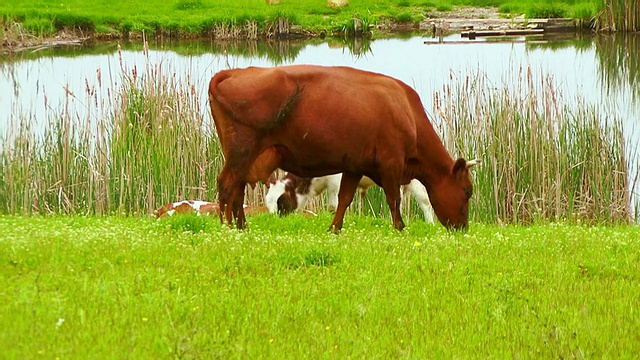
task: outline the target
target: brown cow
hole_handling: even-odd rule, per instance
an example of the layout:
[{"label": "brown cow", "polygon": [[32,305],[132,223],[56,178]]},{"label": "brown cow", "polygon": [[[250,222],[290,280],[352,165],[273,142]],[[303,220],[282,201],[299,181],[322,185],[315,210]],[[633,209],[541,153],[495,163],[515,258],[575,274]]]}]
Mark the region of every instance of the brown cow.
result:
[{"label": "brown cow", "polygon": [[307,65],[296,65],[271,68],[252,68],[219,71],[210,81],[209,94],[211,110],[226,161],[218,179],[220,218],[231,224],[234,217],[239,230],[244,228],[246,220],[243,208],[245,185],[266,182],[276,167],[308,178],[342,172],[338,207],[329,229],[336,232],[342,228],[344,213],[351,202],[361,178],[365,174],[384,190],[395,228],[401,230],[404,226],[400,211],[400,185],[409,183],[414,178],[425,184],[435,213],[441,223],[448,228],[466,228],[468,221],[468,203],[473,191],[468,168],[478,162],[451,158],[429,120],[417,93],[405,83],[385,75],[344,67],[327,67]]}]

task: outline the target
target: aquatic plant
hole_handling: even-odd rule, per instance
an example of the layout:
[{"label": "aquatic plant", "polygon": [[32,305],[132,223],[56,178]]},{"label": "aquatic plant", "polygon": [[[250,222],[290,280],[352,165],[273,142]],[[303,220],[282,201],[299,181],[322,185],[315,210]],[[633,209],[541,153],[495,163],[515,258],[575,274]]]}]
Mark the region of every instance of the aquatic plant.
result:
[{"label": "aquatic plant", "polygon": [[598,13],[594,23],[594,28],[599,31],[604,31],[615,32],[619,31],[632,32],[636,32],[640,31],[640,1],[618,0],[604,0],[604,6]]},{"label": "aquatic plant", "polygon": [[452,76],[452,82],[435,94],[434,111],[441,130],[449,146],[461,154],[478,154],[485,162],[475,172],[474,218],[505,223],[530,223],[537,220],[575,220],[595,222],[629,222],[632,216],[632,196],[630,192],[635,186],[634,175],[629,171],[630,165],[637,161],[637,155],[627,152],[630,147],[623,134],[621,120],[588,103],[578,95],[568,106],[553,78],[543,74],[535,74],[531,68],[521,68],[508,83],[516,83],[516,87],[491,84],[481,73],[457,78]]}]

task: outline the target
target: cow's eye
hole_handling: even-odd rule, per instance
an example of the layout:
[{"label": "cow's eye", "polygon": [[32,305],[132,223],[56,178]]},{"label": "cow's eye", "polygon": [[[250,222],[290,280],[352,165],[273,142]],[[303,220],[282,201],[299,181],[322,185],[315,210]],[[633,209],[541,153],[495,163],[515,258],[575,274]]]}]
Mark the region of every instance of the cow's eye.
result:
[{"label": "cow's eye", "polygon": [[464,191],[467,197],[467,199],[470,199],[472,195],[472,190],[466,187],[465,186]]}]

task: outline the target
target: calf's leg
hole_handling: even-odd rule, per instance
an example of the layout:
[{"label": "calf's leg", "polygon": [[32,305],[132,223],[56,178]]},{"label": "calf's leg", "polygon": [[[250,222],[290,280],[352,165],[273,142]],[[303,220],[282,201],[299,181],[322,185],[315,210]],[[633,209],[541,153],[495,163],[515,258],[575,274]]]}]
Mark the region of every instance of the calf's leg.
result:
[{"label": "calf's leg", "polygon": [[408,186],[409,186],[410,191],[422,210],[425,218],[425,221],[429,223],[434,223],[434,217],[429,198],[428,194],[426,190],[425,186],[416,179],[413,179]]}]

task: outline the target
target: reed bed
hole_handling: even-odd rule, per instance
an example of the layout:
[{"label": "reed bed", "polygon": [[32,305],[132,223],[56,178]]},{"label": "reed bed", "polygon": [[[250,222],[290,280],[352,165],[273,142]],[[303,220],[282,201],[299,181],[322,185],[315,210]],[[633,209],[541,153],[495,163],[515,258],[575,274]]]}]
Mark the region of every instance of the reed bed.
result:
[{"label": "reed bed", "polygon": [[[103,79],[98,70],[98,86],[92,87],[87,83],[85,95],[68,93],[68,99],[85,96],[86,116],[77,115],[67,103],[59,112],[51,113],[44,135],[37,135],[33,129],[35,119],[17,114],[0,141],[0,212],[27,214],[149,214],[162,204],[183,199],[215,200],[217,196],[215,180],[223,164],[223,159],[210,116],[195,79],[180,76],[164,65],[151,63],[146,47],[147,61],[144,69],[129,67],[120,60],[118,78]],[[592,222],[628,222],[638,212],[631,192],[637,181],[637,172],[629,166],[638,160],[638,152],[627,153],[633,147],[626,144],[620,120],[577,97],[568,106],[551,76],[534,76],[532,69],[520,69],[516,79],[505,80],[508,86],[497,86],[478,73],[461,78],[452,76],[450,82],[434,94],[434,123],[449,149],[462,156],[483,158],[484,164],[474,170],[475,193],[470,212],[475,221],[506,223],[529,223],[537,221],[576,220]],[[366,199],[357,198],[353,209],[365,214],[389,216],[380,189],[372,189]],[[262,204],[265,190],[263,186],[247,189],[247,204]],[[420,213],[414,203],[404,206],[407,215]],[[109,82],[106,93],[101,85],[102,80]]]},{"label": "reed bed", "polygon": [[475,195],[473,199],[473,217],[479,220],[502,223],[529,223],[537,221],[629,222],[632,218],[632,196],[630,189],[634,189],[637,178],[630,174],[630,165],[638,160],[637,153],[629,154],[620,120],[587,103],[579,96],[568,105],[564,100],[552,77],[543,74],[536,76],[530,68],[521,68],[515,80],[506,81],[517,85],[513,87],[491,84],[481,73],[461,78],[452,77],[451,83],[435,94],[434,109],[439,127],[449,148],[463,154],[476,154],[484,159],[484,164],[475,170]]},{"label": "reed bed", "polygon": [[604,0],[604,6],[599,12],[595,20],[594,26],[596,30],[600,31],[619,32],[617,31],[628,32],[636,32],[640,31],[640,0]]},{"label": "reed bed", "polygon": [[[206,109],[202,108],[199,92],[191,78],[180,79],[175,72],[147,60],[145,69],[128,68],[120,56],[120,79],[103,79],[99,70],[96,88],[87,84],[84,102],[88,108],[84,117],[74,113],[68,105],[73,97],[82,96],[68,92],[66,105],[60,113],[52,114],[43,136],[37,136],[32,129],[33,119],[26,115],[18,115],[2,138],[0,174],[0,212],[5,213],[21,213],[144,214],[165,203],[183,199],[213,199],[215,194],[214,182],[222,162],[221,153]],[[112,82],[106,94],[98,90],[104,80]]]}]

